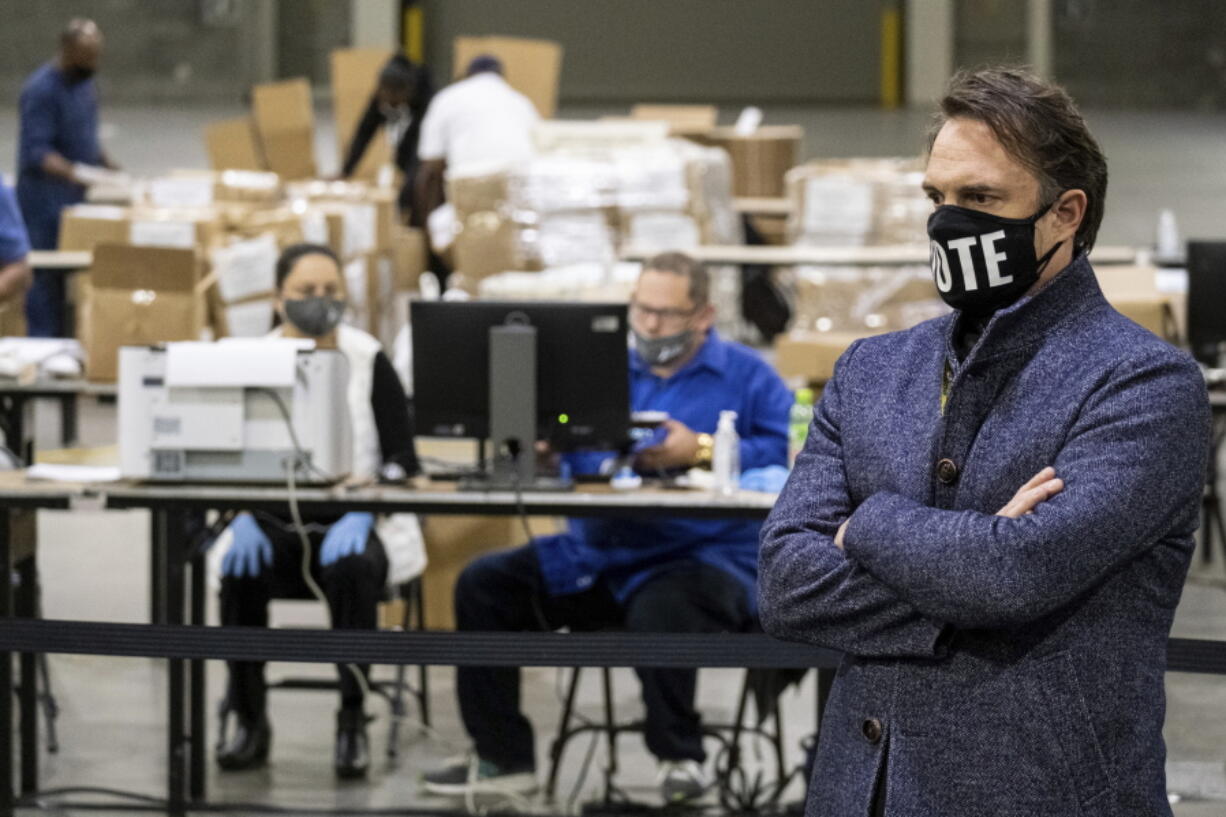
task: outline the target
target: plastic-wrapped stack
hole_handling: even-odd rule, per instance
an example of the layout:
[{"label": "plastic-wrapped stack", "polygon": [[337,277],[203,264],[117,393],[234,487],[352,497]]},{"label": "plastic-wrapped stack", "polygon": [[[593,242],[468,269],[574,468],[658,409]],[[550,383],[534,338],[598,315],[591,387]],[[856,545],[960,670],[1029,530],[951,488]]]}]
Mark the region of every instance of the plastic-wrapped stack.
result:
[{"label": "plastic-wrapped stack", "polygon": [[815,246],[863,246],[926,243],[926,221],[932,206],[921,190],[922,168],[918,160],[910,159],[856,159],[814,161],[792,169],[787,175],[788,192],[792,205],[787,231],[792,244]]},{"label": "plastic-wrapped stack", "polygon": [[884,267],[798,267],[795,271],[795,312],[792,331],[841,332],[865,332],[870,333],[903,329],[947,312],[948,308],[940,298],[934,286],[930,269],[925,266]]},{"label": "plastic-wrapped stack", "polygon": [[455,268],[474,287],[483,278],[505,271],[536,271],[586,264],[611,265],[628,245],[647,252],[688,248],[703,243],[738,243],[741,239],[740,222],[732,206],[730,165],[725,151],[671,139],[610,138],[597,123],[591,123],[592,140],[584,141],[581,131],[572,131],[539,155],[504,173],[484,177],[454,178],[449,181],[449,199],[456,212]]}]

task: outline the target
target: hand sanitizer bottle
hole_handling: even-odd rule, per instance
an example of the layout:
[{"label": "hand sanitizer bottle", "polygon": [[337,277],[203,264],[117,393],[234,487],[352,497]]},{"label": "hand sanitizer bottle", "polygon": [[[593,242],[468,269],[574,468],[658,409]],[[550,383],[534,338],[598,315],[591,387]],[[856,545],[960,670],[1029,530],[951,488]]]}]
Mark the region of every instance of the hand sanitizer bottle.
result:
[{"label": "hand sanitizer bottle", "polygon": [[712,462],[716,491],[722,494],[730,494],[738,491],[740,475],[739,448],[739,438],[735,426],[737,415],[736,411],[721,411],[714,440],[713,462]]}]

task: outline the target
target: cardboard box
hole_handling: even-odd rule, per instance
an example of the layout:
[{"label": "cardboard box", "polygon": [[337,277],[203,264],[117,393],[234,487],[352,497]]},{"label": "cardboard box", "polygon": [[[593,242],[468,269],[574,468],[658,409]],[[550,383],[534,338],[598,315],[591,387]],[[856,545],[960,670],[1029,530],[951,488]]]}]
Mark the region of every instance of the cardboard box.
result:
[{"label": "cardboard box", "polygon": [[457,221],[462,224],[470,215],[479,212],[501,212],[506,206],[509,196],[509,177],[506,172],[480,176],[450,176],[447,180],[447,200],[455,209]]},{"label": "cardboard box", "polygon": [[348,261],[342,269],[348,305],[346,319],[348,323],[373,335],[389,349],[397,327],[395,323],[395,283],[394,260],[390,251],[368,253]]},{"label": "cardboard box", "polygon": [[86,373],[90,380],[113,381],[117,378],[118,348],[127,345],[145,345],[172,341],[197,340],[205,323],[205,299],[200,288],[201,278],[198,258],[193,250],[101,244],[95,248],[88,299],[81,327],[87,360]]},{"label": "cardboard box", "polygon": [[205,142],[211,168],[215,170],[264,170],[267,166],[260,148],[252,117],[245,116],[209,124],[205,129]]},{"label": "cardboard box", "polygon": [[[454,586],[462,570],[476,557],[499,549],[526,544],[522,522],[517,517],[462,516],[424,516],[421,521],[427,551],[428,565],[423,575],[423,585],[425,597],[425,624],[428,629],[454,629]],[[535,536],[559,532],[562,526],[554,518],[529,518],[529,526]]]},{"label": "cardboard box", "polygon": [[1157,282],[1158,271],[1155,267],[1138,266],[1103,266],[1094,270],[1107,301],[1119,312],[1159,336],[1173,343],[1178,343],[1183,336],[1186,326],[1186,296],[1167,293],[1159,290]]},{"label": "cardboard box", "polygon": [[469,216],[454,243],[454,271],[463,275],[463,281],[473,287],[483,278],[505,271],[519,269],[520,261],[517,230],[511,221],[491,212],[480,212]]},{"label": "cardboard box", "polygon": [[244,238],[253,238],[266,234],[274,236],[279,250],[304,241],[303,216],[294,212],[289,206],[263,209],[250,209],[242,212],[229,210],[225,226],[228,233]]},{"label": "cardboard box", "polygon": [[420,228],[414,228],[396,224],[393,241],[392,253],[396,291],[416,291],[419,287],[419,279],[428,267],[428,258],[425,231]]},{"label": "cardboard box", "polygon": [[11,297],[0,302],[0,337],[24,337],[27,333],[27,327],[24,310],[24,297]]},{"label": "cardboard box", "polygon": [[811,332],[797,333],[793,332],[780,336],[776,341],[774,349],[776,370],[784,380],[793,383],[822,385],[832,377],[835,364],[839,358],[854,341],[869,336],[873,333],[827,332],[823,333]]},{"label": "cardboard box", "polygon": [[[332,97],[338,158],[338,167],[342,166],[347,156],[352,138],[376,88],[380,71],[393,53],[385,48],[350,48],[333,50],[330,55]],[[353,178],[374,180],[381,167],[394,161],[386,136],[380,131],[371,141],[353,174]]]},{"label": "cardboard box", "polygon": [[267,167],[285,179],[313,178],[316,174],[314,154],[314,122],[310,83],[304,78],[298,78],[254,86],[252,94],[253,117]]},{"label": "cardboard box", "polygon": [[327,243],[342,260],[349,260],[377,250],[379,234],[378,207],[372,203],[358,202],[325,201],[313,203],[311,209],[324,215],[327,228]]},{"label": "cardboard box", "polygon": [[130,212],[128,208],[106,205],[93,205],[86,204],[67,207],[61,213],[58,249],[65,251],[91,251],[100,243],[128,243],[130,231]]},{"label": "cardboard box", "polygon": [[733,195],[739,197],[778,197],[785,194],[784,176],[797,163],[804,130],[799,126],[763,126],[750,135],[738,135],[733,128],[715,128],[700,134],[692,134],[687,137],[700,143],[724,148],[730,155],[733,167]]},{"label": "cardboard box", "polygon": [[530,99],[544,120],[552,118],[556,111],[559,80],[563,50],[558,43],[550,41],[497,36],[479,37],[461,36],[454,41],[453,73],[455,78],[462,78],[471,60],[477,56],[488,55],[496,57],[503,63],[505,78],[511,86]]},{"label": "cardboard box", "polygon": [[631,108],[630,118],[635,120],[662,121],[668,123],[671,134],[681,136],[705,133],[715,128],[718,117],[718,107],[711,105],[680,105],[636,104]]},{"label": "cardboard box", "polygon": [[276,292],[266,292],[235,303],[223,303],[217,296],[217,288],[213,286],[210,290],[210,323],[216,338],[231,337],[263,337],[272,330],[275,312]]},{"label": "cardboard box", "polygon": [[209,248],[220,241],[223,231],[222,213],[216,208],[134,208],[131,212],[127,240],[131,245],[169,247],[182,249]]}]

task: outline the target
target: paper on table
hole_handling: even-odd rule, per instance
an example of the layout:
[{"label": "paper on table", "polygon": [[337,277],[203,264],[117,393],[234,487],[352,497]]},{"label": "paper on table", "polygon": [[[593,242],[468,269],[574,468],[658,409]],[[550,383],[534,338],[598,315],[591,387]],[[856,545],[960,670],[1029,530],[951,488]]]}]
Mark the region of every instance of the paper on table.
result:
[{"label": "paper on table", "polygon": [[118,481],[121,477],[119,468],[115,466],[94,466],[41,463],[32,466],[25,471],[28,480],[53,481],[75,483],[90,483]]}]

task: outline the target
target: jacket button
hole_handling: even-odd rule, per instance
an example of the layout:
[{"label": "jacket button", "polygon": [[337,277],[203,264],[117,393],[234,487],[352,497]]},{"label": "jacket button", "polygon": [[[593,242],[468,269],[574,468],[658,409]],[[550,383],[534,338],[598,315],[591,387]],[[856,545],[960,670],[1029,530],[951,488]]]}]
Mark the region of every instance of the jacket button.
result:
[{"label": "jacket button", "polygon": [[951,459],[946,458],[939,460],[936,466],[936,474],[939,481],[946,485],[951,484],[957,479],[959,472],[958,466]]},{"label": "jacket button", "polygon": [[882,724],[880,720],[875,718],[865,719],[862,725],[862,734],[869,743],[874,745],[878,743],[882,736]]}]

